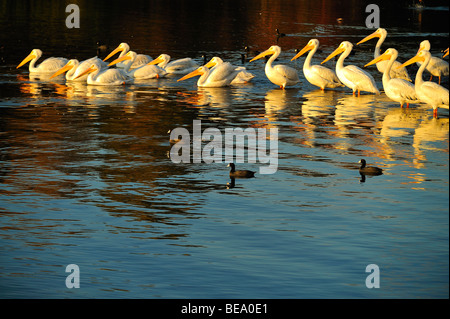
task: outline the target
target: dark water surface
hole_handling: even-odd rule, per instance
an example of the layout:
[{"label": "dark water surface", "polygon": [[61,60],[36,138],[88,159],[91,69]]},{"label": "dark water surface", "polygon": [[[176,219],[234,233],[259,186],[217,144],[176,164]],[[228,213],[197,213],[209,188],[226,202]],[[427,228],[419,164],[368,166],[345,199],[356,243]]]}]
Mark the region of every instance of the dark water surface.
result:
[{"label": "dark water surface", "polygon": [[[437,120],[429,107],[420,104],[404,110],[385,96],[365,94],[355,98],[347,88],[322,92],[308,83],[301,70],[304,58],[289,61],[313,36],[321,41],[322,51],[312,60],[318,64],[345,39],[355,44],[355,53],[346,61],[361,67],[372,59],[375,39],[357,47],[355,43],[374,31],[365,27],[365,1],[207,1],[195,4],[188,1],[77,1],[81,11],[81,29],[66,29],[65,1],[3,1],[0,5],[0,289],[0,298],[448,298],[449,222],[449,111],[441,108]],[[97,55],[97,40],[109,48],[98,52],[102,59],[121,42],[128,42],[133,50],[156,57],[165,52],[175,58],[192,57],[199,62],[216,55],[239,66],[247,45],[249,58],[277,43],[283,50],[278,62],[298,68],[302,83],[283,92],[265,78],[263,60],[243,64],[256,76],[250,84],[216,89],[197,88],[195,79],[178,82],[176,76],[108,89],[29,76],[27,68],[15,68],[34,47],[42,50],[45,57],[60,56],[82,60]],[[231,188],[226,163],[176,164],[167,157],[171,147],[167,131],[182,126],[192,132],[193,120],[202,120],[202,128],[278,128],[278,172],[248,180],[237,180]],[[422,39],[429,39],[436,57],[448,46],[448,5],[419,8],[410,7],[412,0],[381,4],[381,26],[389,31],[383,48],[396,47],[403,62],[414,56]],[[361,179],[357,162],[362,158],[386,171],[383,175]],[[66,265],[75,264],[80,268],[80,289],[66,289]],[[380,288],[367,289],[365,282],[369,263],[380,266]],[[381,87],[381,75],[371,66],[368,70]],[[237,166],[257,171],[261,164],[244,163]],[[408,69],[412,78],[418,68],[414,65]],[[277,39],[275,28],[287,35]],[[448,89],[448,76],[442,82]]]}]

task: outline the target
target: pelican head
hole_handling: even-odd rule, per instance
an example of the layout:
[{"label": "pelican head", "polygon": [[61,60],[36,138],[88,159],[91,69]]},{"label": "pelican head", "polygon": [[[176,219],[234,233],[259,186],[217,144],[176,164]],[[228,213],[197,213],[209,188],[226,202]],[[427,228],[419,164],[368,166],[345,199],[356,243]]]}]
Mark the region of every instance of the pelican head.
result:
[{"label": "pelican head", "polygon": [[171,57],[167,54],[161,54],[155,59],[148,63],[148,65],[156,65],[162,63],[168,63],[169,60],[170,62]]},{"label": "pelican head", "polygon": [[360,41],[356,44],[358,45],[367,41],[373,38],[385,38],[387,35],[387,31],[383,28],[378,28],[377,30]]},{"label": "pelican head", "polygon": [[99,70],[99,66],[97,64],[93,63],[92,65],[83,72],[78,75],[74,78],[74,80],[82,76],[93,72]]},{"label": "pelican head", "polygon": [[50,79],[51,79],[70,70],[74,67],[75,67],[79,64],[78,60],[74,59],[70,59],[63,67],[58,70],[52,75],[51,75]]},{"label": "pelican head", "polygon": [[399,68],[404,67],[408,65],[412,64],[416,62],[424,62],[429,58],[432,56],[428,50],[421,50],[412,58],[407,61],[401,65],[396,68]]},{"label": "pelican head", "polygon": [[205,66],[200,66],[199,68],[186,75],[181,78],[177,80],[177,82],[185,80],[193,77],[196,76],[200,75],[200,76],[208,72],[208,68]]},{"label": "pelican head", "polygon": [[218,64],[224,63],[223,62],[223,60],[219,57],[213,57],[208,63],[204,65],[205,67],[210,68],[216,66]]},{"label": "pelican head", "polygon": [[270,48],[263,52],[257,55],[257,56],[250,60],[250,62],[251,62],[264,57],[268,55],[272,55],[276,54],[279,55],[281,51],[281,49],[279,46],[275,45],[274,45],[270,47]]},{"label": "pelican head", "polygon": [[308,51],[318,47],[319,45],[319,40],[315,39],[311,39],[306,46],[291,59],[292,62],[294,60],[301,56]]},{"label": "pelican head", "polygon": [[430,51],[431,47],[431,45],[429,41],[430,40],[423,40],[420,44],[420,46],[417,52],[417,55],[420,51],[425,50]]},{"label": "pelican head", "polygon": [[29,55],[23,60],[22,61],[16,68],[19,68],[28,62],[34,59],[39,59],[42,55],[42,51],[39,49],[33,49]]},{"label": "pelican head", "polygon": [[335,56],[344,52],[348,50],[349,51],[351,51],[353,47],[353,45],[348,41],[343,41],[335,51],[333,52],[323,61],[320,63],[322,64],[328,61]]},{"label": "pelican head", "polygon": [[119,52],[128,52],[130,49],[129,45],[127,43],[123,42],[106,57],[103,61],[105,61],[112,57],[114,55]]},{"label": "pelican head", "polygon": [[398,56],[398,52],[397,50],[393,48],[389,48],[381,55],[371,61],[365,65],[363,66],[365,67],[375,64],[381,61],[388,60],[393,56],[397,57]]},{"label": "pelican head", "polygon": [[133,60],[135,59],[137,54],[133,51],[128,51],[125,55],[114,60],[107,65],[110,66],[111,66],[123,61],[128,60]]}]

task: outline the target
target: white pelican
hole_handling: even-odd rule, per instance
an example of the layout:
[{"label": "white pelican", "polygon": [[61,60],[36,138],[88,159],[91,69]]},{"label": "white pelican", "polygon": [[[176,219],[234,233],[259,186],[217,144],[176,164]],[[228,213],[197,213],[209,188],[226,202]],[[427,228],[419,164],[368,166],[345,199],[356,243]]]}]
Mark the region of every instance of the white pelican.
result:
[{"label": "white pelican", "polygon": [[382,81],[384,90],[386,94],[390,99],[400,103],[401,108],[405,102],[406,103],[408,108],[410,103],[414,103],[419,101],[415,91],[415,86],[411,83],[403,79],[397,78],[391,78],[391,69],[395,62],[398,55],[398,50],[391,48],[389,48],[381,55],[371,61],[365,65],[365,67],[382,61],[389,61],[383,73]]},{"label": "white pelican", "polygon": [[433,107],[433,116],[437,118],[437,111],[438,107],[449,109],[449,90],[434,82],[428,81],[423,81],[422,75],[430,61],[432,57],[428,50],[422,50],[417,53],[415,57],[414,57],[402,64],[402,66],[410,65],[415,62],[422,62],[422,64],[417,72],[415,80],[415,90],[418,98],[423,102]]},{"label": "white pelican", "polygon": [[360,91],[365,91],[377,94],[380,94],[375,82],[374,78],[368,73],[364,71],[358,67],[354,65],[348,65],[344,67],[343,63],[345,59],[351,52],[353,45],[347,41],[343,41],[336,50],[327,57],[322,63],[322,64],[326,62],[336,55],[341,54],[336,64],[336,73],[340,81],[345,85],[353,90],[353,96],[357,90],[358,92],[358,96],[360,95]]},{"label": "white pelican", "polygon": [[[427,71],[431,74],[430,81],[432,80],[433,76],[437,76],[439,79],[439,85],[441,82],[441,76],[448,76],[449,74],[449,63],[439,58],[431,56],[431,58],[427,67],[426,68]],[[423,50],[425,50],[430,51],[431,47],[431,43],[427,40],[425,40],[420,43],[420,45],[419,49],[417,53],[418,53]],[[419,68],[422,63],[417,61],[417,66],[418,64]]]},{"label": "white pelican", "polygon": [[311,39],[306,46],[291,59],[291,61],[296,59],[308,51],[310,51],[304,63],[303,68],[303,72],[306,79],[312,84],[319,87],[323,90],[328,87],[329,88],[334,88],[344,86],[339,79],[334,71],[330,69],[320,65],[311,65],[311,61],[312,57],[318,49],[319,45],[319,40],[315,39]]},{"label": "white pelican", "polygon": [[[374,58],[380,57],[380,49],[387,36],[387,31],[383,28],[378,28],[377,30],[360,41],[356,44],[358,45],[371,39],[377,37],[379,38],[376,44],[374,54]],[[390,78],[400,78],[412,82],[412,81],[408,73],[406,68],[398,68],[402,63],[395,61],[391,69]],[[383,74],[388,64],[388,61],[384,60],[383,61],[379,61],[376,65],[379,72]]]},{"label": "white pelican", "polygon": [[83,72],[92,65],[93,62],[97,61],[101,65],[103,69],[107,68],[107,64],[97,57],[95,57],[85,60],[80,63],[77,59],[72,59],[68,61],[65,65],[54,73],[50,78],[51,79],[67,71],[65,78],[69,81],[86,81],[88,76],[87,74],[81,77],[78,77],[79,74]]},{"label": "white pelican", "polygon": [[108,69],[102,70],[100,62],[94,61],[89,68],[88,68],[83,72],[78,75],[75,79],[89,73],[87,80],[87,84],[92,85],[120,85],[128,83],[132,80],[123,70],[117,69]]},{"label": "white pelican", "polygon": [[42,56],[42,51],[39,49],[33,49],[31,52],[16,68],[19,68],[28,62],[31,61],[29,65],[29,73],[53,73],[65,65],[68,61],[66,58],[56,57],[47,58],[37,66],[35,66],[36,61]]},{"label": "white pelican", "polygon": [[[236,84],[241,84],[248,83],[254,76],[253,74],[247,71],[245,67],[235,67],[236,70],[239,71],[236,76],[231,83],[231,85]],[[213,57],[206,65],[205,63],[205,67],[210,68],[212,68],[216,66],[224,63],[224,61],[219,57]]]},{"label": "white pelican", "polygon": [[159,57],[149,63],[151,65],[157,65],[165,70],[168,74],[186,74],[196,70],[199,66],[195,61],[190,58],[185,58],[179,59],[169,62],[171,58],[168,54],[161,54]]},{"label": "white pelican", "polygon": [[273,60],[274,62],[281,53],[281,49],[278,45],[273,45],[268,49],[250,60],[250,62],[257,60],[268,55],[272,55],[267,62],[265,68],[265,73],[268,79],[273,83],[283,89],[287,86],[295,85],[300,82],[299,76],[297,71],[293,68],[288,66],[282,65],[278,65],[272,66]]},{"label": "white pelican", "polygon": [[[134,62],[129,69],[133,69],[144,65],[152,61],[153,60],[149,55],[139,54],[138,54]],[[130,47],[127,43],[123,42],[106,57],[106,58],[102,60],[105,61],[112,57],[114,55],[119,52],[121,52],[119,56],[119,57],[123,57],[129,50],[130,52]],[[125,66],[124,64],[118,64],[117,67],[122,68],[126,67]]]},{"label": "white pelican", "polygon": [[225,62],[218,65],[211,70],[204,66],[202,66],[192,72],[177,80],[177,81],[182,81],[195,76],[201,75],[197,83],[198,87],[220,87],[229,86],[238,73],[239,71],[233,66],[229,62]]},{"label": "white pelican", "polygon": [[136,58],[137,54],[133,51],[130,51],[122,57],[120,57],[111,62],[108,66],[111,66],[118,63],[122,61],[129,60],[125,64],[125,68],[123,69],[127,74],[129,76],[135,79],[150,79],[164,77],[167,73],[165,70],[156,65],[152,65],[146,64],[140,67],[130,70],[130,66],[132,65]]}]

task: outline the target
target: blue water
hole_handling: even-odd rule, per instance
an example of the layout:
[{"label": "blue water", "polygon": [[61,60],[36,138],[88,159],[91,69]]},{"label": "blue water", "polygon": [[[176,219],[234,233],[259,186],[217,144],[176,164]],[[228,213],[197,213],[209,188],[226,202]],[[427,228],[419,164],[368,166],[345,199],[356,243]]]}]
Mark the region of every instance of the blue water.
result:
[{"label": "blue water", "polygon": [[[424,104],[402,109],[386,97],[367,94],[355,98],[347,88],[322,92],[306,82],[301,71],[303,58],[291,63],[295,48],[302,48],[313,35],[325,44],[314,63],[319,63],[345,39],[356,42],[372,32],[364,27],[364,9],[354,15],[337,10],[345,24],[336,26],[333,11],[319,10],[318,4],[301,1],[286,8],[274,2],[251,1],[241,7],[224,4],[217,14],[224,31],[212,35],[183,21],[176,22],[177,10],[170,13],[159,3],[152,23],[157,26],[168,20],[168,28],[199,32],[197,41],[168,30],[165,38],[148,31],[150,17],[114,6],[98,16],[98,21],[110,21],[109,25],[89,19],[84,23],[99,28],[95,35],[84,34],[83,25],[77,34],[82,40],[79,47],[65,37],[47,41],[53,55],[88,57],[96,49],[92,39],[104,39],[111,46],[105,56],[121,42],[128,41],[137,51],[150,53],[154,57],[165,51],[177,57],[191,56],[201,62],[201,54],[220,57],[239,66],[244,43],[262,51],[276,40],[273,31],[276,27],[289,35],[277,40],[283,51],[278,62],[297,67],[302,83],[283,92],[270,83],[265,76],[263,61],[244,64],[256,76],[251,83],[223,89],[198,89],[195,80],[177,82],[177,76],[116,88],[105,88],[29,78],[27,70],[14,68],[38,43],[44,51],[46,44],[30,36],[14,43],[13,36],[4,35],[4,65],[0,66],[0,298],[410,298],[448,298],[449,206],[449,110],[440,109],[438,118],[433,118],[431,109]],[[191,131],[193,120],[202,120],[202,128],[214,127],[223,132],[228,127],[278,128],[278,171],[274,174],[236,180],[234,186],[229,184],[227,163],[173,163],[167,155],[171,147],[167,130],[182,126]],[[430,37],[436,56],[448,41],[448,31],[426,22],[449,14],[444,10],[413,10],[402,10],[411,23],[392,17],[387,22],[389,45],[396,45],[404,61],[414,55],[423,37]],[[374,39],[358,49],[348,62],[362,66],[373,58]],[[384,175],[362,179],[357,169],[360,158],[384,169]],[[5,3],[10,16],[5,23],[26,29],[25,19],[14,1]],[[366,268],[368,264],[377,264],[380,270],[380,288],[366,288]],[[80,268],[80,288],[66,288],[66,268],[71,263]],[[243,163],[237,167],[257,171],[261,163]],[[381,87],[381,76],[374,67],[368,69]],[[119,15],[127,19],[118,24],[113,23]],[[48,22],[56,31],[57,17]],[[30,6],[31,13],[44,10]]]}]

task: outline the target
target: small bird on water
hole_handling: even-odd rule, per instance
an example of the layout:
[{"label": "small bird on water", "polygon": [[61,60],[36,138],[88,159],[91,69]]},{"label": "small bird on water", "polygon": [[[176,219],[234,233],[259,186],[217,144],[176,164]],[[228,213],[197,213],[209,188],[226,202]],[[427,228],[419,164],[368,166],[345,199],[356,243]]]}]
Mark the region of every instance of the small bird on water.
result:
[{"label": "small bird on water", "polygon": [[229,162],[228,167],[232,168],[230,170],[230,177],[235,178],[250,178],[254,177],[255,173],[254,171],[244,170],[237,170],[235,169],[235,165],[234,163],[230,163]]},{"label": "small bird on water", "polygon": [[382,175],[382,169],[372,166],[366,166],[366,162],[365,159],[361,159],[359,162],[361,165],[359,170],[360,174],[365,175]]}]

